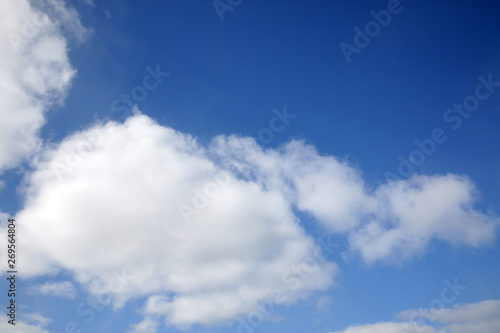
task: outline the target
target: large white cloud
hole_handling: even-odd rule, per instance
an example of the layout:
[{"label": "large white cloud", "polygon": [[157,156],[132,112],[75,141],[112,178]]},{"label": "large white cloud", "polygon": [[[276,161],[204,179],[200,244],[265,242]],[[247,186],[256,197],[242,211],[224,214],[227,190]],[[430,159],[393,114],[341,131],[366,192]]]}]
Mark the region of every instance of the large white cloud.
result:
[{"label": "large white cloud", "polygon": [[83,41],[89,32],[80,24],[78,14],[74,10],[66,7],[62,0],[45,0],[36,2],[37,8],[33,7],[28,0],[2,0],[0,4],[0,35],[3,41],[0,45],[0,58],[2,62],[0,69],[0,146],[0,173],[4,170],[14,167],[40,145],[39,130],[45,123],[45,114],[51,105],[62,102],[72,78],[76,72],[69,63],[67,52],[67,38]]},{"label": "large white cloud", "polygon": [[[68,138],[61,144],[44,152],[34,163],[35,172],[27,179],[26,208],[17,214],[22,243],[31,245],[20,249],[25,264],[22,268],[24,276],[51,274],[62,268],[73,273],[76,280],[95,294],[113,294],[115,307],[132,297],[151,295],[144,309],[146,314],[165,315],[171,325],[184,326],[194,323],[218,323],[252,311],[258,302],[271,298],[277,290],[283,293],[273,303],[288,304],[306,296],[311,292],[327,288],[336,274],[336,266],[323,260],[312,264],[302,263],[303,259],[314,256],[314,242],[302,229],[285,195],[274,189],[265,189],[257,183],[238,178],[220,168],[207,157],[207,153],[193,138],[158,125],[146,116],[138,115],[121,124],[111,122]],[[310,273],[298,282],[294,274],[285,275],[293,268],[302,265]],[[110,273],[123,271],[126,278],[122,289]],[[179,208],[185,206],[198,211],[186,220]],[[71,151],[80,149],[83,156],[79,157]]]},{"label": "large white cloud", "polygon": [[167,324],[183,327],[196,323],[213,324],[231,321],[255,310],[257,303],[270,300],[274,304],[289,304],[331,285],[337,272],[336,265],[320,258],[310,235],[306,234],[293,210],[298,209],[308,213],[323,224],[328,232],[344,233],[349,236],[349,251],[360,254],[367,262],[393,258],[405,259],[425,250],[427,244],[433,237],[457,245],[480,246],[493,240],[497,218],[474,210],[475,188],[468,178],[451,175],[415,178],[367,189],[358,171],[337,158],[319,155],[313,147],[295,140],[277,149],[263,149],[253,139],[234,136],[218,136],[206,147],[201,147],[193,137],[159,125],[146,116],[138,114],[121,123],[97,124],[67,138],[59,144],[44,148],[32,162],[33,171],[25,180],[25,208],[17,214],[22,242],[31,246],[21,248],[24,265],[22,269],[25,276],[37,276],[65,271],[72,273],[75,280],[94,295],[109,296],[117,308],[133,297],[149,297],[142,310],[146,320],[136,326],[136,331],[156,329],[156,318],[164,316]]},{"label": "large white cloud", "polygon": [[486,300],[480,302],[460,305],[456,305],[452,308],[440,309],[421,309],[404,311],[398,315],[399,318],[407,320],[407,322],[384,322],[373,324],[351,326],[344,330],[335,333],[468,333],[472,332],[491,333],[495,333],[500,332],[500,300]]}]

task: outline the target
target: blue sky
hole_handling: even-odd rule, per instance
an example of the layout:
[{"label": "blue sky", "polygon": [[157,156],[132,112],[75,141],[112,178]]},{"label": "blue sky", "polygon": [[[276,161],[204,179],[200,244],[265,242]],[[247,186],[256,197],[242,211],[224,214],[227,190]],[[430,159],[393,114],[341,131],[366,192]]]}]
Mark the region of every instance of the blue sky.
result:
[{"label": "blue sky", "polygon": [[[9,1],[2,2],[0,93],[0,226],[2,262],[6,263],[7,218],[15,216],[18,226],[17,325],[0,322],[1,331],[26,333],[97,332],[151,333],[156,332],[295,332],[375,333],[500,332],[500,277],[498,240],[500,186],[500,67],[500,7],[494,1],[294,1],[254,2],[245,0],[148,2],[89,0]],[[2,303],[10,302],[3,292]]]}]

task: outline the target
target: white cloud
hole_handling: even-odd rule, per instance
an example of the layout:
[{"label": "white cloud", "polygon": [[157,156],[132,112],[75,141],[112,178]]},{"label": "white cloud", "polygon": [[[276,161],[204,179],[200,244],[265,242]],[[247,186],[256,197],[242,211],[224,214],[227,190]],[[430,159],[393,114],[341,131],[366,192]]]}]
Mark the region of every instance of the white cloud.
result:
[{"label": "white cloud", "polygon": [[350,326],[346,330],[335,332],[336,333],[442,333],[431,327],[427,326],[415,326],[411,324],[407,323],[382,322],[380,323],[365,325]]},{"label": "white cloud", "polygon": [[452,308],[440,309],[422,309],[405,311],[399,314],[398,317],[405,320],[420,321],[424,320],[442,325],[445,325],[446,332],[453,333],[479,332],[484,333],[493,333],[500,332],[500,300],[486,300],[481,302],[456,305]]},{"label": "white cloud", "polygon": [[0,211],[0,226],[2,226],[8,223],[9,222],[7,222],[10,217],[11,216],[7,214]]},{"label": "white cloud", "polygon": [[288,200],[294,203],[298,209],[308,212],[323,224],[332,232],[349,234],[350,252],[359,253],[365,262],[370,263],[382,260],[397,261],[410,258],[424,252],[429,242],[434,238],[454,244],[476,247],[494,243],[499,222],[499,217],[475,210],[473,206],[477,199],[477,192],[474,185],[467,177],[454,175],[415,176],[407,180],[387,183],[371,190],[366,187],[359,172],[346,162],[334,157],[319,156],[313,147],[307,146],[300,142],[292,142],[278,150],[262,150],[253,140],[232,136],[216,138],[214,148],[218,155],[223,156],[223,164],[238,168],[247,179],[252,179],[265,187],[284,193]]},{"label": "white cloud", "polygon": [[144,320],[137,324],[133,326],[131,330],[127,331],[127,333],[154,333],[158,331],[159,324],[158,320],[155,319],[151,317],[145,317]]},{"label": "white cloud", "polygon": [[35,4],[37,8],[48,14],[51,19],[63,33],[66,36],[80,43],[85,41],[93,32],[92,30],[84,27],[81,23],[79,13],[72,7],[66,5],[64,1],[58,0],[43,0]]},{"label": "white cloud", "polygon": [[245,177],[253,180],[268,188],[285,193],[287,199],[294,203],[298,208],[311,214],[326,225],[332,232],[345,232],[359,225],[364,215],[372,210],[375,202],[367,193],[362,179],[358,171],[352,167],[345,161],[329,156],[319,156],[314,147],[306,145],[299,141],[293,141],[278,150],[263,150],[253,139],[234,136],[225,137],[221,136],[215,139],[211,148],[222,158],[222,163],[240,170]]},{"label": "white cloud", "polygon": [[453,245],[465,245],[473,247],[478,247],[487,244],[492,244],[496,237],[496,230],[499,221],[498,217],[480,212],[473,208],[476,198],[476,188],[467,177],[453,175],[449,174],[444,176],[415,176],[406,181],[391,182],[378,188],[374,195],[377,201],[377,207],[369,217],[366,224],[350,233],[350,241],[351,249],[359,252],[366,262],[370,263],[380,260],[398,260],[408,258],[423,252],[431,239],[436,239],[448,242]]},{"label": "white cloud", "polygon": [[[98,145],[89,145],[84,132],[76,134],[53,149],[49,149],[33,163],[36,170],[28,179],[26,208],[16,215],[24,223],[19,226],[19,237],[32,245],[24,250],[25,276],[54,273],[60,269],[68,270],[93,294],[113,294],[116,307],[131,297],[150,295],[143,313],[154,315],[165,315],[169,323],[181,327],[196,323],[210,324],[232,320],[255,309],[256,303],[271,297],[277,289],[284,294],[276,300],[276,304],[290,304],[316,290],[323,290],[331,284],[337,269],[333,263],[320,261],[317,268],[305,267],[310,275],[299,280],[294,275],[282,276],[293,267],[301,267],[303,259],[313,256],[314,242],[301,228],[286,197],[280,191],[263,189],[259,184],[229,175],[229,185],[219,191],[188,225],[177,209],[182,202],[191,205],[198,189],[206,191],[207,185],[219,176],[222,170],[207,157],[207,152],[190,137],[154,123],[150,118],[141,115],[128,119],[124,124],[110,123],[98,127],[103,136]],[[83,147],[86,141],[87,145],[80,161],[75,155],[75,167],[67,169],[60,181],[54,168],[64,164],[73,147]],[[121,285],[107,273],[123,270],[128,277]]]},{"label": "white cloud", "polygon": [[332,300],[330,296],[322,296],[316,300],[316,308],[318,312],[329,312],[331,307]]},{"label": "white cloud", "polygon": [[17,333],[50,333],[38,325],[32,325],[16,320],[15,325],[10,325],[4,317],[4,320],[0,321],[0,331],[2,332]]},{"label": "white cloud", "polygon": [[23,315],[23,317],[28,323],[32,323],[39,326],[45,326],[49,323],[53,321],[51,320],[53,319],[45,317],[37,312],[32,312],[34,313],[28,313]]},{"label": "white cloud", "polygon": [[[290,304],[332,284],[337,271],[336,265],[316,257],[313,239],[306,234],[293,210],[297,209],[310,213],[331,231],[349,234],[351,252],[359,252],[367,262],[393,258],[408,258],[425,250],[427,244],[433,237],[457,245],[480,246],[493,240],[497,218],[473,210],[475,188],[467,178],[455,176],[418,177],[368,190],[357,170],[337,158],[320,156],[313,147],[295,140],[278,149],[263,149],[251,138],[218,136],[204,149],[190,136],[159,125],[144,115],[135,115],[122,124],[113,122],[99,124],[65,139],[61,144],[46,148],[32,161],[33,173],[26,178],[26,207],[16,215],[21,222],[19,234],[30,247],[24,249],[25,276],[35,276],[67,271],[93,295],[111,295],[116,308],[135,297],[148,297],[143,309],[145,317],[165,317],[167,324],[183,328],[195,323],[214,324],[227,322],[254,311],[257,303],[270,299],[275,305]],[[181,214],[178,207],[189,207],[191,214]],[[151,322],[144,322],[136,329],[149,329]]]},{"label": "white cloud", "polygon": [[373,324],[351,326],[345,330],[336,332],[337,333],[443,333],[468,333],[472,332],[491,333],[495,333],[500,332],[500,300],[487,300],[480,302],[460,305],[456,305],[452,308],[440,309],[426,309],[410,310],[402,312],[397,317],[408,321],[406,322],[384,322]]},{"label": "white cloud", "polygon": [[48,295],[57,297],[73,299],[76,295],[76,289],[72,283],[68,281],[64,281],[62,282],[56,282],[52,283],[48,282],[43,284],[35,284],[27,288],[27,292],[30,294],[35,294]]},{"label": "white cloud", "polygon": [[67,52],[67,38],[75,38],[81,42],[89,32],[81,26],[78,16],[74,9],[66,8],[62,0],[37,1],[37,8],[31,7],[29,0],[5,0],[0,2],[0,34],[5,42],[0,44],[0,56],[2,63],[0,70],[0,132],[0,173],[4,170],[14,167],[40,145],[38,132],[45,122],[45,113],[53,104],[62,102],[75,71],[69,63]]}]

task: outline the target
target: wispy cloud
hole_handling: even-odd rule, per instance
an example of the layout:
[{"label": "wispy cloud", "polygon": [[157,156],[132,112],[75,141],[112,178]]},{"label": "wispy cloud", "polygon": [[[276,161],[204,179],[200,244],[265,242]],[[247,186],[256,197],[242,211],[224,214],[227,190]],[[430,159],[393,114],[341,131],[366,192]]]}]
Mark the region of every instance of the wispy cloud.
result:
[{"label": "wispy cloud", "polygon": [[44,316],[37,312],[32,312],[34,313],[28,313],[23,315],[24,320],[35,325],[42,326],[42,327],[48,325],[53,320],[50,318],[44,317]]},{"label": "wispy cloud", "polygon": [[133,325],[132,329],[126,332],[129,333],[154,333],[158,331],[159,324],[158,320],[151,317],[145,317],[144,320],[137,324]]},{"label": "wispy cloud", "polygon": [[76,289],[72,283],[68,281],[61,282],[56,282],[52,283],[48,282],[43,284],[35,284],[27,288],[27,293],[32,294],[38,294],[42,295],[59,297],[64,298],[74,299],[76,295]]},{"label": "wispy cloud", "polygon": [[433,315],[428,317],[431,322],[426,325],[421,325],[413,321],[423,310],[411,310],[402,312],[399,316],[402,319],[408,319],[412,322],[382,322],[374,324],[351,326],[345,330],[334,333],[440,333],[444,332],[449,333],[468,333],[472,332],[491,333],[496,333],[500,331],[500,300],[486,300],[480,302],[467,304],[457,305],[452,308],[442,309],[439,311],[425,310],[426,313],[433,313]]},{"label": "wispy cloud", "polygon": [[0,331],[5,332],[26,333],[51,333],[40,326],[38,325],[33,325],[20,321],[16,321],[15,327],[14,325],[8,324],[6,320],[2,320],[4,321],[0,321]]}]

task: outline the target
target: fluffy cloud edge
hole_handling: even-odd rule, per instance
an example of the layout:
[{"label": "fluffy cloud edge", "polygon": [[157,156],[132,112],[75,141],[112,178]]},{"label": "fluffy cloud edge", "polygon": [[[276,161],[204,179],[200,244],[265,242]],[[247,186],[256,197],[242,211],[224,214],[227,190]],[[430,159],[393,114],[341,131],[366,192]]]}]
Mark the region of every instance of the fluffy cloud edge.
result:
[{"label": "fluffy cloud edge", "polygon": [[0,172],[16,167],[28,158],[42,146],[42,141],[39,135],[39,131],[45,123],[45,115],[52,106],[62,104],[76,72],[69,62],[68,55],[68,44],[72,41],[80,43],[86,40],[91,31],[83,27],[77,11],[60,0],[44,0],[36,2],[4,0],[0,4],[0,12],[3,17],[0,24],[0,34],[7,42],[0,45],[0,56],[2,60],[2,67],[0,71],[0,98],[2,102],[0,109]]},{"label": "fluffy cloud edge", "polygon": [[500,300],[492,299],[474,303],[456,304],[451,308],[445,308],[435,309],[435,308],[411,310],[403,311],[396,316],[407,322],[382,322],[371,324],[356,325],[350,326],[344,330],[331,333],[465,333],[469,332],[496,333],[500,331]]}]

